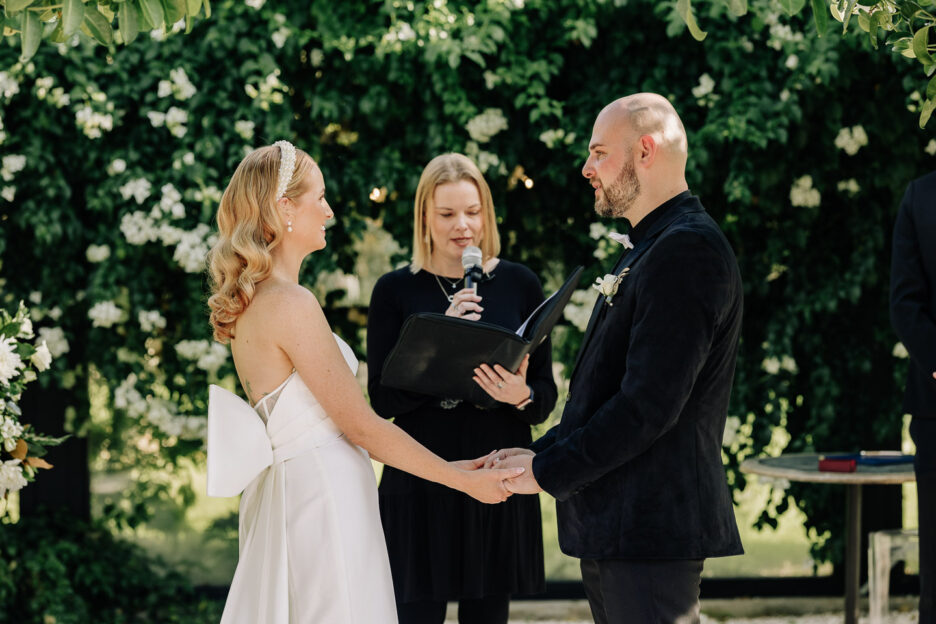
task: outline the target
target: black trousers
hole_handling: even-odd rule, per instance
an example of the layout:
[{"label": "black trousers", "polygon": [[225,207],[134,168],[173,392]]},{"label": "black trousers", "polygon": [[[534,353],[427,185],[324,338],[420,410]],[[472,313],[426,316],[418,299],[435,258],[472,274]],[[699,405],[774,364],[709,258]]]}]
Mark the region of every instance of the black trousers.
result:
[{"label": "black trousers", "polygon": [[581,564],[582,577],[595,624],[699,624],[700,618],[699,589],[704,560],[583,560]]},{"label": "black trousers", "polygon": [[[458,618],[459,624],[507,624],[509,615],[509,595],[489,596],[476,599],[459,599]],[[445,620],[447,601],[426,601],[421,602],[397,603],[397,609],[399,624],[442,624]]]},{"label": "black trousers", "polygon": [[910,433],[916,447],[915,468],[918,502],[920,547],[920,585],[919,624],[936,624],[936,419],[925,419],[913,417],[910,427]]}]

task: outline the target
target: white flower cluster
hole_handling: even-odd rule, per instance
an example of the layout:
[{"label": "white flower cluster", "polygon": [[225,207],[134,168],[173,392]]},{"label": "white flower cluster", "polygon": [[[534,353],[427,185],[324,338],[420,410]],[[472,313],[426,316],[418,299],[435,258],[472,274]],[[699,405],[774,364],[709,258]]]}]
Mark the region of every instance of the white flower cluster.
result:
[{"label": "white flower cluster", "polygon": [[930,155],[936,155],[936,139],[931,139],[927,145],[924,149],[925,152]]},{"label": "white flower cluster", "polygon": [[151,183],[144,178],[137,178],[128,181],[118,189],[124,200],[128,200],[132,197],[136,200],[137,204],[141,204],[150,196],[152,187]]},{"label": "white flower cluster", "polygon": [[271,38],[276,48],[281,49],[285,45],[286,39],[291,35],[291,30],[285,25],[286,21],[286,17],[283,15],[278,13],[274,16],[274,20],[281,26],[271,34]]},{"label": "white flower cluster", "polygon": [[795,359],[788,355],[785,355],[780,358],[773,356],[764,359],[761,365],[762,369],[769,374],[774,375],[778,374],[782,370],[794,374],[798,371]]},{"label": "white flower cluster", "polygon": [[479,143],[483,143],[487,142],[495,135],[501,131],[508,129],[508,123],[501,110],[497,108],[488,108],[485,111],[469,120],[466,125],[466,129],[473,140]]},{"label": "white flower cluster", "polygon": [[90,104],[85,104],[76,110],[76,123],[85,135],[92,139],[102,138],[104,131],[109,131],[113,129],[113,116],[109,113],[101,113],[94,110]]},{"label": "white flower cluster", "polygon": [[211,227],[203,223],[199,223],[193,231],[176,230],[181,233],[172,258],[188,273],[199,273],[205,271],[208,254],[215,241],[216,237],[212,233]]},{"label": "white flower cluster", "polygon": [[[2,166],[0,166],[0,176],[5,182],[9,182],[13,180],[15,174],[24,169],[26,162],[26,157],[22,155],[12,154],[2,157]],[[0,193],[7,201],[12,202],[15,196],[16,186],[4,186]]]},{"label": "white flower cluster", "polygon": [[496,154],[480,149],[480,146],[475,141],[470,141],[466,143],[465,151],[465,155],[475,162],[482,173],[486,173],[491,167],[496,167],[498,172],[502,174],[506,174],[506,167]]},{"label": "white flower cluster", "polygon": [[186,100],[192,97],[198,91],[191,82],[183,68],[179,67],[170,70],[170,80],[161,80],[158,84],[158,97],[163,98],[173,96],[178,100]]},{"label": "white flower cluster", "polygon": [[147,412],[147,407],[146,401],[136,388],[137,376],[131,373],[128,377],[119,384],[114,391],[114,406],[118,409],[124,410],[132,418],[138,418]]},{"label": "white flower cluster", "polygon": [[735,416],[727,416],[723,436],[722,446],[728,448],[732,446],[738,437],[742,423],[739,417]]},{"label": "white flower cluster", "polygon": [[794,32],[790,25],[779,23],[780,13],[771,13],[764,17],[764,21],[769,27],[769,35],[767,43],[768,46],[778,51],[782,49],[785,43],[791,43],[795,44],[802,43],[804,39],[803,33],[798,31]]},{"label": "white flower cluster", "polygon": [[30,361],[36,369],[37,371],[42,372],[46,370],[50,367],[53,358],[49,349],[45,342],[37,343],[36,350],[30,358]]},{"label": "white flower cluster", "polygon": [[211,185],[201,189],[195,190],[193,193],[193,198],[197,201],[202,203],[207,202],[214,204],[220,202],[222,195],[222,191],[215,186]]},{"label": "white flower cluster", "polygon": [[108,328],[125,320],[125,312],[112,301],[107,300],[98,302],[92,306],[88,313],[89,320],[92,320],[92,326],[97,327]]},{"label": "white flower cluster", "polygon": [[105,244],[97,245],[92,244],[87,247],[86,252],[86,259],[91,263],[99,263],[103,262],[109,258],[111,251],[109,246]]},{"label": "white flower cluster", "polygon": [[2,115],[0,115],[0,145],[4,142],[6,138],[6,134],[3,130],[4,127],[2,119]]},{"label": "white flower cluster", "polygon": [[64,91],[63,87],[54,87],[54,77],[43,77],[37,79],[35,83],[37,99],[43,101],[47,100],[57,108],[62,108],[70,104],[71,100],[70,95]]},{"label": "white flower cluster", "polygon": [[5,71],[0,71],[0,95],[4,100],[8,101],[19,92],[19,83],[11,74]]},{"label": "white flower cluster", "polygon": [[563,317],[579,329],[584,332],[587,327],[595,301],[595,293],[589,288],[574,291],[568,304],[563,311]]},{"label": "white flower cluster", "polygon": [[894,346],[892,352],[892,356],[901,359],[905,359],[909,358],[909,353],[905,346],[902,342],[897,342]]},{"label": "white flower cluster", "polygon": [[167,324],[166,320],[158,311],[154,310],[149,311],[145,310],[140,310],[138,313],[138,321],[142,330],[145,332],[151,332],[157,329],[164,329]]},{"label": "white flower cluster", "polygon": [[837,190],[840,192],[846,193],[853,196],[859,192],[861,187],[855,178],[849,178],[851,179],[839,181],[837,185]]},{"label": "white flower cluster", "polygon": [[704,73],[700,76],[698,85],[692,88],[691,92],[696,99],[700,99],[713,92],[716,83],[712,77],[707,73]]},{"label": "white flower cluster", "polygon": [[264,5],[266,0],[245,0],[245,4],[250,7],[258,10]]},{"label": "white flower cluster", "polygon": [[834,142],[835,146],[843,150],[849,155],[854,155],[864,146],[868,144],[868,137],[864,129],[861,125],[857,125],[850,128],[842,128],[839,132]]},{"label": "white flower cluster", "polygon": [[255,124],[253,121],[245,120],[239,120],[234,123],[234,130],[240,137],[246,141],[250,141],[254,139]]},{"label": "white flower cluster", "polygon": [[27,485],[26,477],[24,477],[23,470],[18,459],[15,459],[4,462],[0,462],[0,498],[3,498],[9,492],[17,492]]},{"label": "white flower cluster", "polygon": [[288,91],[288,87],[279,80],[280,69],[277,69],[255,85],[251,83],[245,84],[245,92],[252,99],[256,100],[257,105],[263,110],[269,111],[271,104],[282,104],[284,100],[284,93]]},{"label": "white flower cluster", "polygon": [[184,137],[187,131],[188,112],[172,105],[167,112],[151,111],[146,114],[149,119],[152,126],[156,128],[164,126],[169,130],[172,135],[178,138]]},{"label": "white flower cluster", "polygon": [[10,381],[19,374],[24,367],[24,363],[16,350],[16,342],[14,338],[5,338],[0,341],[0,384],[9,385]]},{"label": "white flower cluster", "polygon": [[224,364],[228,357],[228,350],[224,345],[206,340],[182,340],[174,346],[179,358],[195,361],[197,367],[211,374],[215,374]]},{"label": "white flower cluster", "polygon": [[551,149],[561,144],[569,145],[575,140],[576,136],[575,132],[566,133],[563,128],[547,130],[540,134],[539,140],[545,144]]},{"label": "white flower cluster", "polygon": [[808,207],[818,207],[821,202],[821,195],[819,191],[813,187],[813,181],[810,175],[804,175],[793,183],[790,192],[790,201],[793,206]]},{"label": "white flower cluster", "polygon": [[205,417],[184,416],[178,415],[178,407],[170,401],[151,396],[145,397],[135,388],[138,380],[136,374],[131,374],[118,385],[114,392],[114,407],[125,411],[130,418],[136,419],[145,417],[147,421],[168,436],[180,437],[186,439],[204,439],[206,430],[206,421]]},{"label": "white flower cluster", "polygon": [[70,345],[66,337],[62,328],[58,327],[43,327],[38,329],[38,340],[46,344],[51,356],[56,358],[70,351]]},{"label": "white flower cluster", "polygon": [[122,173],[126,170],[127,164],[125,160],[118,158],[113,160],[107,168],[108,175],[112,176],[117,175]]},{"label": "white flower cluster", "polygon": [[382,37],[381,43],[386,46],[392,46],[394,50],[399,51],[401,48],[400,44],[403,42],[416,40],[417,36],[416,32],[409,23],[401,20],[393,24]]},{"label": "white flower cluster", "polygon": [[5,451],[10,453],[16,448],[17,442],[24,430],[22,426],[15,418],[5,417],[0,412],[0,440]]}]

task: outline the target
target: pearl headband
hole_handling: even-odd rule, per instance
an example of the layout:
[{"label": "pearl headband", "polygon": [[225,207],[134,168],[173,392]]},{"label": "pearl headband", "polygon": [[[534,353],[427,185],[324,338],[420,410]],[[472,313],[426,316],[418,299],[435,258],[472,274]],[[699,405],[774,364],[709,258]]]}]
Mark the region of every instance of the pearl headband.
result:
[{"label": "pearl headband", "polygon": [[296,149],[290,142],[283,140],[273,143],[274,147],[279,147],[281,155],[280,164],[278,175],[278,183],[275,200],[277,201],[285,195],[288,186],[293,176],[296,162]]}]

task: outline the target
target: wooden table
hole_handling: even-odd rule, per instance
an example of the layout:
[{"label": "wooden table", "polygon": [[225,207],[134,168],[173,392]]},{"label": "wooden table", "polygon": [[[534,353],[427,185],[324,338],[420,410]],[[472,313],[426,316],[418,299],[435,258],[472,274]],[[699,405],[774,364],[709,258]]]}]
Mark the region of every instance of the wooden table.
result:
[{"label": "wooden table", "polygon": [[[858,464],[856,472],[820,472],[817,467],[820,454],[801,453],[744,460],[739,468],[742,472],[793,481],[846,485],[847,512],[847,524],[845,566],[845,624],[858,624],[859,618],[858,598],[861,550],[861,508],[862,486],[866,484],[898,484],[914,480],[913,463],[878,465]],[[834,455],[839,453],[825,453],[825,455]]]}]

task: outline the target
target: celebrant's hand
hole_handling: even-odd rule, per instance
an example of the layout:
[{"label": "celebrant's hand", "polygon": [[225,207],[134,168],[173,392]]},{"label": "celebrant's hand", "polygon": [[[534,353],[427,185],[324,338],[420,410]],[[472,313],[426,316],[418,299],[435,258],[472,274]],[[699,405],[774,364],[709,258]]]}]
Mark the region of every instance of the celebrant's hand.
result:
[{"label": "celebrant's hand", "polygon": [[445,315],[471,320],[480,320],[483,309],[479,304],[482,299],[476,292],[474,288],[466,288],[455,293],[449,307],[445,310]]},{"label": "celebrant's hand", "polygon": [[482,364],[474,370],[475,375],[472,379],[493,398],[500,402],[515,405],[519,404],[530,396],[530,389],[526,382],[527,372],[530,357],[528,353],[521,362],[515,375],[497,363],[492,367],[487,364]]}]

